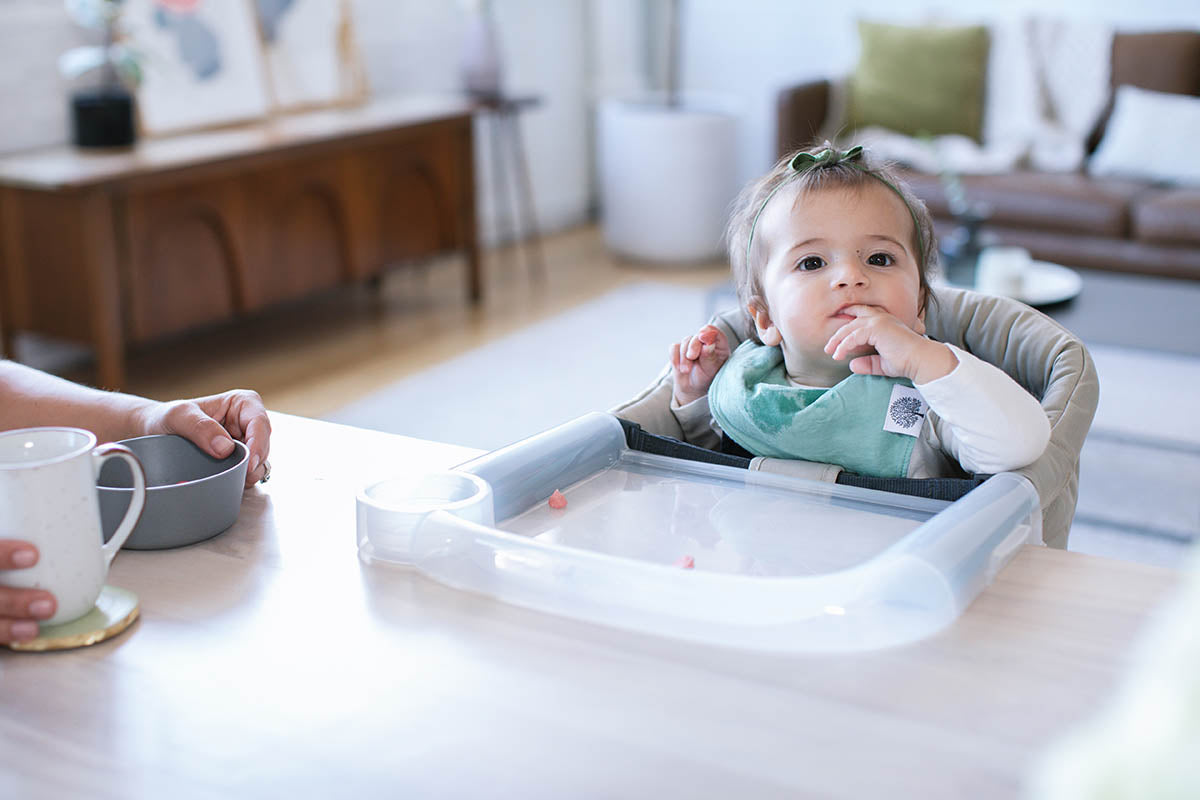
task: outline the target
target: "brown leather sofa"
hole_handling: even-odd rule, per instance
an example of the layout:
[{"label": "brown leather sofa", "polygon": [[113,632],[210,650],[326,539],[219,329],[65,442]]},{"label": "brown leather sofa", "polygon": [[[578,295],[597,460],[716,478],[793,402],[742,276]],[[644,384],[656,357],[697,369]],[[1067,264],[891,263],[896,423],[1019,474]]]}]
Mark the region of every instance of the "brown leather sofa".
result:
[{"label": "brown leather sofa", "polygon": [[[1016,171],[1007,174],[963,176],[962,181],[970,202],[987,204],[991,213],[986,227],[1001,243],[1024,246],[1037,258],[1067,265],[1200,280],[1200,188],[1169,187],[1125,179],[1094,179],[1083,173],[1048,173]],[[1111,74],[1113,88],[1126,84],[1157,91],[1200,96],[1200,30],[1118,34],[1114,37]],[[830,81],[816,81],[786,88],[777,95],[777,142],[780,155],[812,142],[823,128],[830,105]],[[954,225],[938,176],[909,171],[904,174],[917,194],[926,202],[942,234]],[[1104,113],[1089,143],[1092,150],[1100,142],[1109,112]]]}]

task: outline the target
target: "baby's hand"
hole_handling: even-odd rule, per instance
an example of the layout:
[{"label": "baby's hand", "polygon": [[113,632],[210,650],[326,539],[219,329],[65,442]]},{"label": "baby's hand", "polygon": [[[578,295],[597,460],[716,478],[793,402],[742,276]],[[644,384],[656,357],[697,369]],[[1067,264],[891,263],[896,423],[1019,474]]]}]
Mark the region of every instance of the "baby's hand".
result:
[{"label": "baby's hand", "polygon": [[917,320],[917,330],[910,328],[898,319],[878,306],[854,305],[844,310],[856,318],[842,326],[827,343],[823,351],[837,360],[848,358],[856,351],[871,347],[876,352],[861,354],[850,359],[849,366],[853,373],[907,378],[917,384],[923,384],[949,374],[957,364],[957,359],[947,346],[925,338],[923,321]]},{"label": "baby's hand", "polygon": [[706,395],[714,377],[730,355],[729,344],[724,334],[715,326],[706,325],[694,336],[685,337],[681,342],[672,345],[670,351],[670,361],[673,368],[674,390],[673,394],[676,403],[681,406]]}]

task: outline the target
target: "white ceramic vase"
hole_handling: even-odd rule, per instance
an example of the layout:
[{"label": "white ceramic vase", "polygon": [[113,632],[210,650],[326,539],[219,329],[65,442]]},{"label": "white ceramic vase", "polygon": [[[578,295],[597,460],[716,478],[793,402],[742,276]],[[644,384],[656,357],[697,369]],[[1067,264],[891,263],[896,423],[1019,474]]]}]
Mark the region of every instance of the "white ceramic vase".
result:
[{"label": "white ceramic vase", "polygon": [[722,238],[729,208],[737,192],[736,153],[737,117],[729,105],[715,99],[686,98],[679,106],[670,107],[658,97],[641,101],[613,100],[602,102],[599,114],[599,171],[605,244],[617,255],[637,260],[656,262],[683,262],[709,260],[721,256]]},{"label": "white ceramic vase", "polygon": [[487,8],[481,7],[470,14],[467,23],[459,63],[460,76],[463,87],[469,94],[482,97],[496,97],[501,94],[503,70],[498,40],[492,16]]}]

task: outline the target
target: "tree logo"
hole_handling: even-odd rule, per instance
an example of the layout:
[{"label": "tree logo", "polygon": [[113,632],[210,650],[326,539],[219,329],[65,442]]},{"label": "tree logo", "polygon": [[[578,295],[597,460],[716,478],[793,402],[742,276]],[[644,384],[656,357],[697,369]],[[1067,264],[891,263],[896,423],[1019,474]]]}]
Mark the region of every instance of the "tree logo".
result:
[{"label": "tree logo", "polygon": [[923,417],[921,401],[915,397],[907,396],[901,396],[892,403],[889,410],[889,415],[895,424],[906,429],[912,427]]}]

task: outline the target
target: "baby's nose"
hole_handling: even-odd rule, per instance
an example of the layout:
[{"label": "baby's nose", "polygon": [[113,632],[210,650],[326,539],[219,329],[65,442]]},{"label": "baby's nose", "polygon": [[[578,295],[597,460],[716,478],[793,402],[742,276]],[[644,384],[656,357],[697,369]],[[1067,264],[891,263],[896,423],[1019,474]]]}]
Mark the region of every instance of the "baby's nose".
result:
[{"label": "baby's nose", "polygon": [[868,282],[867,273],[859,264],[849,260],[843,260],[835,266],[832,275],[835,287],[842,288],[853,286],[866,286]]}]

